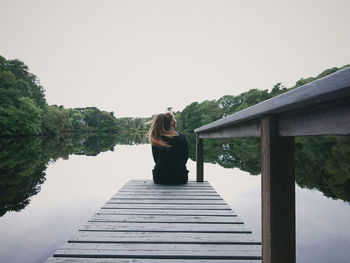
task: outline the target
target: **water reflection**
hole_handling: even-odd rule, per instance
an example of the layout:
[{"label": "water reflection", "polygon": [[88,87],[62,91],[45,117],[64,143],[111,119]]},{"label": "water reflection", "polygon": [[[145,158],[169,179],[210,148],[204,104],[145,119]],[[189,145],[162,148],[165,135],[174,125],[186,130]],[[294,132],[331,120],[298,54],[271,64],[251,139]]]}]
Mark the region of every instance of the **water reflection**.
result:
[{"label": "water reflection", "polygon": [[70,155],[78,155],[95,156],[102,152],[109,151],[113,151],[116,144],[126,144],[130,145],[146,143],[146,138],[143,133],[137,133],[111,134],[106,133],[92,134],[67,134],[66,136],[54,137],[18,138],[0,138],[0,216],[2,216],[8,211],[20,211],[28,205],[31,197],[40,191],[40,187],[45,180],[45,171],[50,161],[55,161],[60,158],[68,159]]},{"label": "water reflection", "polygon": [[[350,202],[350,138],[345,136],[312,136],[308,137],[296,137],[296,183],[303,188],[316,189],[322,192],[325,196]],[[249,172],[252,176],[260,174],[260,140],[255,138],[239,138],[237,139],[222,139],[220,140],[206,139],[204,145],[204,161],[209,163],[218,164],[225,168],[238,168],[243,171]],[[187,134],[189,140],[190,158],[195,161],[195,136],[192,134]]]},{"label": "water reflection", "polygon": [[[0,217],[8,211],[19,211],[28,205],[31,197],[40,191],[40,186],[45,180],[45,171],[49,162],[61,158],[68,159],[70,155],[80,155],[95,156],[102,152],[113,151],[116,144],[132,145],[148,143],[143,132],[118,134],[74,134],[58,137],[0,139],[0,173],[1,177],[0,186]],[[296,138],[296,181],[299,186],[321,191],[325,196],[350,202],[350,137],[327,137],[302,137]],[[241,138],[239,139],[205,140],[204,150],[205,152],[204,161],[222,166],[226,168],[238,168],[255,176],[260,173],[260,146],[259,139],[253,138]],[[190,158],[195,161],[195,135],[187,134],[189,145]]]},{"label": "water reflection", "polygon": [[[143,132],[118,134],[90,134],[70,135],[54,138],[50,137],[14,139],[0,139],[0,209],[1,217],[0,232],[5,242],[0,249],[0,262],[27,262],[34,263],[43,262],[58,248],[112,195],[129,179],[150,179],[153,162],[149,145],[138,145],[147,143]],[[349,194],[350,146],[348,137],[304,137],[296,139],[297,183],[302,187],[320,190],[312,191],[296,187],[297,205],[297,228],[298,262],[344,262],[350,257],[346,246],[349,242],[350,231],[343,227],[350,219],[348,204],[350,199]],[[250,176],[238,170],[224,169],[218,166],[229,168],[236,167],[253,175],[260,174],[260,152],[258,139],[235,139],[233,140],[205,140],[205,161],[216,165],[206,164],[205,176],[224,198],[230,206],[237,210],[249,229],[260,234],[260,176]],[[191,159],[195,160],[195,136],[187,133]],[[190,177],[195,178],[195,162],[189,161]],[[326,198],[321,194],[346,201],[347,203]],[[7,211],[19,211],[25,208],[21,213],[12,213]],[[120,145],[137,145],[133,147]],[[61,160],[70,158],[69,162]]]}]

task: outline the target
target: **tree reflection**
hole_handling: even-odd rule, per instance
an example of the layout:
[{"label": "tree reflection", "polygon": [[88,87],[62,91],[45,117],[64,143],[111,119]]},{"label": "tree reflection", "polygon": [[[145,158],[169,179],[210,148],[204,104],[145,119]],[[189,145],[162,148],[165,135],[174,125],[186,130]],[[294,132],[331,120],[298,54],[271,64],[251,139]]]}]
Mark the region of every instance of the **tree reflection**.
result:
[{"label": "tree reflection", "polygon": [[[97,156],[100,152],[113,151],[116,144],[124,144],[131,145],[148,143],[144,132],[130,132],[117,134],[102,133],[96,134],[72,134],[59,137],[5,138],[0,138],[0,217],[8,211],[19,211],[28,205],[31,197],[39,192],[42,184],[45,180],[45,171],[49,163],[60,158],[68,159],[70,155],[82,155]],[[313,137],[296,137],[296,181],[299,186],[318,190],[328,197],[339,199],[350,202],[350,137],[342,137],[317,136]],[[226,168],[237,168],[257,176],[260,172],[260,140],[255,138],[240,138],[238,139],[205,140],[204,147],[204,161],[216,164]],[[187,134],[190,158],[195,161],[195,137],[193,133]]]},{"label": "tree reflection", "polygon": [[[306,137],[296,137],[296,151],[295,159],[296,161],[296,181],[299,186],[321,191],[325,196],[337,199],[341,199],[348,202],[350,201],[350,141],[349,137],[343,136],[310,136]],[[206,139],[204,143],[204,161],[209,163],[218,164],[226,168],[238,168],[251,174],[256,175],[260,174],[260,139],[252,138],[239,138],[237,139]],[[195,135],[188,133],[187,136],[189,142],[190,158],[195,161]]]},{"label": "tree reflection", "polygon": [[0,138],[0,216],[4,215],[7,211],[19,211],[28,205],[31,197],[39,192],[42,184],[45,180],[45,171],[50,161],[54,161],[60,158],[68,159],[70,155],[82,155],[95,156],[102,152],[109,151],[113,151],[116,144],[129,144],[129,145],[146,143],[146,138],[144,133],[124,133],[118,134],[101,133],[97,134],[74,134],[57,137],[7,138]]}]

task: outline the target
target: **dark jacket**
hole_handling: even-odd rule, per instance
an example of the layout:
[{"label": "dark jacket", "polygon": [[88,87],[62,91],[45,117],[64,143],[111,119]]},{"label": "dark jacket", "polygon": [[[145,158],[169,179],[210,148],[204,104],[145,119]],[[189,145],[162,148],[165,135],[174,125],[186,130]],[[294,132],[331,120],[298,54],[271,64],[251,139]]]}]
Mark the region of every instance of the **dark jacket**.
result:
[{"label": "dark jacket", "polygon": [[188,179],[188,170],[186,169],[186,165],[188,157],[188,146],[186,138],[182,133],[178,133],[179,135],[172,138],[166,137],[161,137],[165,142],[171,146],[167,148],[163,147],[152,146],[152,151],[153,157],[155,164],[153,171],[153,179],[155,183],[166,184],[180,184],[187,183]]}]

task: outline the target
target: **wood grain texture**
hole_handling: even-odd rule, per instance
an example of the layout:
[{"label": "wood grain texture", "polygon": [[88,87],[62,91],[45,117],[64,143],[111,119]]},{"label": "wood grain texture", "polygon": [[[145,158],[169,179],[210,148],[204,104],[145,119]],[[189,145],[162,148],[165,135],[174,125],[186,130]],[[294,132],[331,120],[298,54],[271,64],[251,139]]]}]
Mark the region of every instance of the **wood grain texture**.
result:
[{"label": "wood grain texture", "polygon": [[254,239],[250,231],[246,229],[243,222],[208,183],[191,183],[179,186],[167,186],[155,185],[151,180],[134,180],[129,182],[100,209],[77,232],[68,242],[55,252],[54,257],[49,258],[47,262],[78,262],[109,262],[170,263],[196,263],[243,262],[260,262],[261,256],[261,244]]},{"label": "wood grain texture", "polygon": [[110,199],[115,200],[189,200],[187,199],[196,200],[223,200],[222,198],[217,195],[218,196],[199,196],[193,195],[190,197],[181,195],[175,196],[171,196],[155,195],[157,194],[151,195],[139,195],[137,196],[121,194],[117,196]]},{"label": "wood grain texture", "polygon": [[350,135],[350,97],[348,97],[343,99],[323,104],[319,104],[305,108],[285,113],[279,115],[279,134],[282,136],[293,136],[316,135]]},{"label": "wood grain texture", "polygon": [[230,232],[234,233],[239,232],[247,232],[243,224],[228,224],[196,223],[154,223],[142,222],[138,223],[124,222],[87,222],[80,230],[97,231],[133,231],[131,232],[139,231],[146,232],[144,231],[153,232],[202,232],[207,233],[226,232]]},{"label": "wood grain texture", "polygon": [[262,261],[260,260],[228,260],[204,259],[156,259],[134,258],[59,258],[55,257],[55,258],[51,257],[45,262],[50,263],[106,263],[259,263]]},{"label": "wood grain texture", "polygon": [[127,193],[119,192],[113,196],[113,198],[124,197],[133,197],[137,198],[146,197],[156,197],[160,198],[165,197],[172,197],[170,198],[179,197],[187,197],[185,198],[189,199],[192,197],[220,197],[216,192],[208,193],[197,193],[193,192],[185,193],[176,192],[176,191],[164,193],[158,192],[146,192],[148,193],[135,191],[136,192],[125,192]]},{"label": "wood grain texture", "polygon": [[121,190],[129,188],[138,189],[142,188],[143,189],[149,189],[170,190],[177,189],[182,190],[180,189],[186,190],[191,189],[206,190],[210,190],[214,191],[214,188],[210,186],[201,186],[197,187],[189,184],[175,185],[165,185],[153,184],[155,185],[137,186],[124,186]]},{"label": "wood grain texture", "polygon": [[138,209],[121,209],[115,208],[113,209],[101,209],[95,214],[114,214],[123,215],[121,214],[130,215],[160,215],[171,216],[176,215],[189,216],[187,215],[194,216],[236,216],[236,214],[231,210],[198,210],[198,209],[194,211],[184,210],[162,209],[144,209],[146,210]]},{"label": "wood grain texture", "polygon": [[110,200],[105,204],[164,204],[168,205],[175,204],[183,204],[188,205],[186,204],[201,205],[228,205],[221,199],[209,199],[205,200],[199,199],[147,199],[149,200],[141,199],[118,199],[114,198]]},{"label": "wood grain texture", "polygon": [[122,208],[129,209],[129,208],[136,209],[155,209],[153,208],[162,209],[175,209],[180,210],[178,209],[187,210],[198,210],[198,209],[202,210],[204,209],[209,210],[213,209],[214,210],[230,210],[230,207],[227,205],[218,205],[198,204],[106,204],[102,207],[106,209],[109,208],[115,208],[124,209]]},{"label": "wood grain texture", "polygon": [[188,216],[175,215],[171,216],[157,215],[124,215],[112,214],[108,215],[104,214],[96,214],[88,220],[89,222],[98,221],[105,221],[112,222],[110,221],[119,222],[144,222],[153,223],[157,222],[176,223],[223,223],[223,224],[228,223],[235,223],[239,222],[243,223],[241,220],[234,216],[223,217],[215,216],[202,216],[198,215]]},{"label": "wood grain texture", "polygon": [[[184,189],[160,189],[156,192],[158,193],[165,194],[171,194],[175,192],[175,190],[177,194],[214,194],[217,192],[214,190],[202,190]],[[119,193],[135,193],[139,191],[140,190],[130,189],[123,189],[118,192]],[[155,189],[144,189],[143,188],[142,193],[149,194],[154,193]]]},{"label": "wood grain texture", "polygon": [[267,116],[262,119],[261,128],[262,133],[261,138],[262,151],[261,155],[262,159],[261,163],[262,171],[262,243],[262,250],[263,262],[274,263],[281,262],[290,263],[294,263],[296,258],[295,249],[295,194],[294,159],[294,137],[280,137],[278,134],[278,124],[276,116]]},{"label": "wood grain texture", "polygon": [[54,253],[54,257],[95,257],[99,258],[110,257],[122,257],[137,258],[141,257],[146,258],[170,258],[179,259],[183,258],[216,259],[258,259],[260,256],[260,246],[246,244],[242,245],[222,244],[219,245],[215,244],[161,244],[153,245],[155,244],[121,243],[66,243]]},{"label": "wood grain texture", "polygon": [[251,260],[247,259],[243,260],[229,260],[207,259],[194,259],[196,260],[190,259],[159,259],[151,258],[153,259],[141,258],[59,258],[50,258],[45,262],[50,263],[105,263],[260,263],[262,260]]},{"label": "wood grain texture", "polygon": [[181,233],[157,232],[158,233],[150,232],[91,232],[79,231],[75,236],[67,241],[72,243],[77,242],[85,242],[96,243],[100,242],[105,243],[148,243],[202,243],[206,244],[217,243],[224,243],[241,244],[245,243],[250,244],[261,244],[253,239],[251,234],[243,233],[238,233],[234,234],[230,233],[225,234],[219,233]]},{"label": "wood grain texture", "polygon": [[260,132],[259,127],[260,122],[257,120],[253,120],[255,121],[250,121],[240,124],[236,126],[227,126],[213,130],[211,130],[208,132],[203,132],[198,134],[199,137],[204,139],[213,138],[211,139],[218,138],[230,138],[251,137],[260,137]]}]

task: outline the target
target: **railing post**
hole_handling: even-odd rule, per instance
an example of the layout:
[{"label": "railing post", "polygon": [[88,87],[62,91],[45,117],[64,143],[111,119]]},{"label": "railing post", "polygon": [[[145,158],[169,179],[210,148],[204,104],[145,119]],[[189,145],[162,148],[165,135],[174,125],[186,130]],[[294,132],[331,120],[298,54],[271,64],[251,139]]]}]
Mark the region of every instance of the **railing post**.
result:
[{"label": "railing post", "polygon": [[203,139],[198,136],[200,135],[196,134],[196,178],[197,182],[203,182],[204,178],[203,171]]},{"label": "railing post", "polygon": [[278,122],[276,116],[270,115],[261,118],[261,144],[262,148],[261,153],[262,185],[261,194],[262,192],[262,263],[275,263],[279,262],[288,263],[295,263],[296,259],[295,244],[295,187],[294,164],[294,137],[280,137],[278,133]]}]

